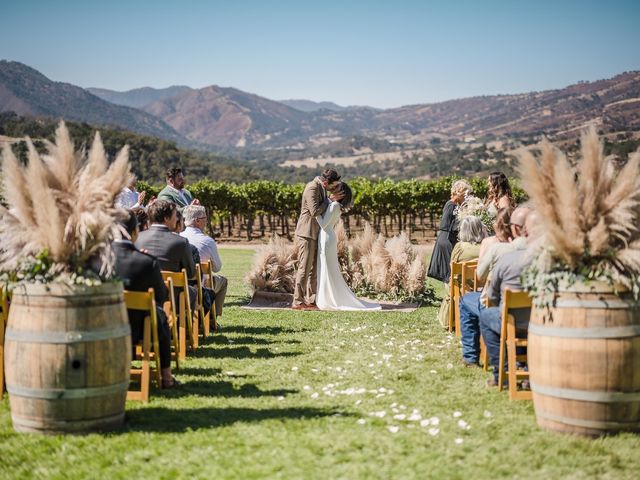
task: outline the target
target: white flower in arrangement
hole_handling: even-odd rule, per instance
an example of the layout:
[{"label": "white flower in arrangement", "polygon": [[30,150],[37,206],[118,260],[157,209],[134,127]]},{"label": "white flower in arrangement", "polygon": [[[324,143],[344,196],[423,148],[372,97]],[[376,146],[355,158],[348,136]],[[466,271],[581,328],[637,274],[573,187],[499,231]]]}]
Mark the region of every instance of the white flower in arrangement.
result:
[{"label": "white flower in arrangement", "polygon": [[485,226],[492,232],[492,225],[495,215],[489,212],[480,198],[473,196],[467,196],[462,204],[454,209],[454,214],[460,223],[465,217],[474,216],[478,217]]}]

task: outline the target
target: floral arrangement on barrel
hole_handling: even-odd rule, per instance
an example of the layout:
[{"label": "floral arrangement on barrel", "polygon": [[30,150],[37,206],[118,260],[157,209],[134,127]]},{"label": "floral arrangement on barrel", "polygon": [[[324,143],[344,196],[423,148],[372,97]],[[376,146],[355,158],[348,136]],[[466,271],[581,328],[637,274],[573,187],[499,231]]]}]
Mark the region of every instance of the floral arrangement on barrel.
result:
[{"label": "floral arrangement on barrel", "polygon": [[463,203],[455,208],[454,213],[457,218],[459,223],[465,218],[471,216],[478,217],[488,230],[489,232],[493,232],[493,223],[495,216],[490,213],[481,199],[472,195],[467,195]]},{"label": "floral arrangement on barrel", "polygon": [[87,155],[84,150],[76,152],[65,124],[61,122],[56,131],[55,143],[44,141],[49,154],[43,156],[37,151],[32,141],[27,137],[28,165],[23,167],[8,145],[3,152],[3,192],[6,206],[0,205],[0,270],[4,283],[47,283],[55,281],[70,284],[96,285],[113,277],[115,258],[111,248],[111,241],[122,237],[118,222],[124,212],[114,206],[114,199],[130,179],[127,146],[119,152],[110,166],[98,132]]},{"label": "floral arrangement on barrel", "polygon": [[6,205],[0,207],[0,279],[13,291],[5,339],[7,382],[14,429],[21,432],[58,433],[78,433],[119,428],[123,425],[131,362],[131,334],[123,296],[123,286],[114,276],[115,257],[110,243],[122,236],[118,221],[126,212],[113,206],[115,198],[130,179],[127,147],[123,148],[110,166],[98,133],[88,153],[83,149],[77,152],[65,126],[62,122],[56,130],[55,143],[44,142],[49,154],[39,154],[31,140],[27,138],[28,162],[24,167],[8,146],[3,151],[3,183]]},{"label": "floral arrangement on barrel", "polygon": [[[338,256],[343,276],[348,284],[358,296],[383,300],[417,302],[431,305],[435,300],[435,293],[425,282],[426,265],[423,258],[404,233],[387,240],[381,235],[376,235],[370,224],[366,223],[362,233],[349,240],[341,223],[337,223],[336,229]],[[292,244],[276,236],[269,243],[258,250],[251,270],[245,278],[254,291],[266,291],[284,293],[293,293],[297,263],[296,250]]]},{"label": "floral arrangement on barrel", "polygon": [[640,298],[640,152],[631,155],[625,166],[617,173],[609,158],[605,157],[595,129],[591,127],[582,135],[581,158],[574,169],[563,153],[546,141],[541,144],[539,160],[529,150],[520,153],[520,170],[523,186],[530,196],[533,207],[539,214],[538,230],[534,261],[523,275],[523,285],[531,294],[538,307],[552,306],[558,291],[566,289],[579,282],[602,281],[621,291],[632,291],[636,300]]}]

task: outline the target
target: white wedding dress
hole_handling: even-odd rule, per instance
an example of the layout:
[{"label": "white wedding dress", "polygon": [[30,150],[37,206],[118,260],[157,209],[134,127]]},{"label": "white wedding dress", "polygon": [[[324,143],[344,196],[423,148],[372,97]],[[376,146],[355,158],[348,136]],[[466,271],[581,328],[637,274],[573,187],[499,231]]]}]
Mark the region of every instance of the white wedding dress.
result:
[{"label": "white wedding dress", "polygon": [[335,231],[335,227],[341,217],[341,205],[337,202],[332,202],[323,215],[316,218],[321,228],[318,240],[317,275],[317,281],[316,304],[320,310],[354,311],[365,310],[381,310],[381,305],[374,303],[366,302],[357,298],[344,280],[339,265],[337,251],[337,237]]}]

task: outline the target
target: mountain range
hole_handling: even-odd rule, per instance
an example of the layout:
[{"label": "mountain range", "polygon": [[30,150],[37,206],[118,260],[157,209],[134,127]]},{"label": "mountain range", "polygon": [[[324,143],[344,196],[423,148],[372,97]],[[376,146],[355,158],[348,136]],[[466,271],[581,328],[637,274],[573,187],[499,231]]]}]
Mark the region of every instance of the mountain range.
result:
[{"label": "mountain range", "polygon": [[161,119],[138,109],[114,104],[104,100],[79,87],[66,83],[52,81],[36,70],[18,62],[0,61],[0,111],[12,111],[20,115],[37,117],[37,116],[57,118],[85,122],[97,125],[113,125],[139,133],[185,143],[184,138]]},{"label": "mountain range", "polygon": [[198,89],[183,86],[155,89],[147,87],[124,92],[96,88],[86,89],[50,80],[36,70],[17,62],[0,61],[0,111],[14,111],[21,115],[58,117],[98,124],[116,125],[133,131],[211,149],[295,149],[317,148],[358,135],[406,145],[424,145],[435,139],[499,138],[506,136],[535,136],[542,133],[551,137],[573,137],[587,124],[594,122],[604,131],[640,130],[640,71],[626,72],[609,79],[580,83],[561,89],[510,95],[483,96],[381,110],[368,107],[342,107],[331,102],[313,102],[305,100],[275,101],[236,89],[213,85]]}]

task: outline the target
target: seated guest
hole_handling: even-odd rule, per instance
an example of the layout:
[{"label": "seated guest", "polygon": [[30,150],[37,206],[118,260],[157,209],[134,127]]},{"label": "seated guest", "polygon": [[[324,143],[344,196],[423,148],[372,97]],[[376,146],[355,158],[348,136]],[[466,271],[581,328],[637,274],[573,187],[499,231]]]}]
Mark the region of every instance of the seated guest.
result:
[{"label": "seated guest", "polygon": [[[460,318],[462,351],[463,361],[466,366],[473,366],[478,365],[480,349],[479,344],[480,335],[479,322],[480,311],[485,308],[485,304],[481,297],[485,297],[490,285],[490,281],[484,285],[482,292],[469,292],[462,297],[460,303]],[[513,213],[509,223],[513,224],[510,226],[511,236],[515,239],[511,242],[497,244],[491,247],[497,249],[497,245],[503,245],[492,257],[497,261],[501,256],[508,252],[516,249],[527,242],[522,237],[523,229],[514,228],[516,224],[523,225],[530,209],[523,207],[518,207]],[[481,269],[486,258],[481,258],[477,270],[479,278],[482,274]]]},{"label": "seated guest", "polygon": [[[531,212],[526,218],[522,231],[523,237],[526,241],[519,243],[515,250],[502,255],[497,262],[492,273],[492,282],[488,294],[491,306],[480,311],[480,328],[487,350],[489,362],[493,367],[493,378],[486,383],[490,386],[498,386],[498,370],[502,319],[500,306],[502,297],[502,291],[506,289],[515,290],[522,290],[520,278],[524,269],[530,264],[532,258],[527,251],[527,243],[531,241],[533,237],[531,234],[536,220],[536,212]],[[514,315],[517,335],[526,337],[527,332],[530,316],[530,309],[524,309],[515,309],[510,312]]]},{"label": "seated guest", "polygon": [[137,192],[135,188],[137,179],[133,175],[130,182],[119,194],[115,201],[115,205],[121,208],[130,209],[140,207],[144,207],[144,201],[146,196],[146,192]]},{"label": "seated guest", "polygon": [[[222,267],[222,262],[218,253],[217,246],[215,240],[203,232],[207,222],[207,217],[205,207],[198,205],[190,205],[183,210],[186,228],[180,235],[187,238],[191,244],[197,248],[202,262],[212,261],[212,268],[214,272],[219,272]],[[213,292],[215,300],[216,312],[218,316],[222,315],[222,309],[227,289],[227,279],[220,275],[213,275]]]},{"label": "seated guest", "polygon": [[164,200],[172,202],[177,205],[180,211],[188,205],[192,204],[199,205],[199,201],[197,199],[193,199],[191,193],[185,189],[185,181],[182,169],[178,167],[167,169],[166,176],[166,186],[158,195],[158,200]]},{"label": "seated guest", "polygon": [[[184,267],[188,278],[193,278],[196,272],[192,253],[188,240],[172,232],[176,229],[177,217],[177,209],[176,204],[165,200],[158,200],[147,208],[151,225],[147,230],[140,233],[135,245],[140,249],[144,250],[157,258],[160,264],[161,270],[180,272]],[[195,305],[196,297],[196,290],[190,287],[189,294],[192,305]]]},{"label": "seated guest", "polygon": [[[129,215],[123,226],[130,237],[130,241],[126,239],[114,241],[114,249],[116,257],[116,275],[122,279],[125,290],[145,292],[153,287],[156,306],[158,337],[160,351],[155,353],[159,356],[163,388],[172,388],[179,384],[172,375],[171,368],[171,335],[166,315],[162,308],[163,303],[167,300],[168,294],[160,270],[160,265],[156,258],[137,249],[132,242],[136,241],[138,234],[137,220],[134,213],[129,210]],[[132,332],[132,342],[137,343],[142,337],[142,329],[145,313],[140,311],[130,310],[128,311]]]},{"label": "seated guest", "polygon": [[[451,258],[451,262],[464,262],[478,258],[480,246],[480,244],[487,235],[487,230],[478,217],[470,216],[463,219],[460,224],[458,239],[459,240],[455,245],[452,251]],[[450,290],[447,285],[438,316],[438,319],[443,327],[447,327],[449,322],[450,306]],[[454,280],[459,281],[459,279]]]},{"label": "seated guest", "polygon": [[149,224],[149,218],[145,208],[141,207],[135,207],[130,209],[137,218],[138,224],[138,228],[140,232],[144,231],[148,228]]},{"label": "seated guest", "polygon": [[172,232],[176,229],[177,217],[177,209],[176,204],[163,200],[158,200],[148,208],[148,213],[151,224],[149,228],[140,234],[136,242],[136,246],[147,251],[158,259],[163,270],[178,272],[185,268],[189,279],[195,275],[195,266],[188,241]]}]

